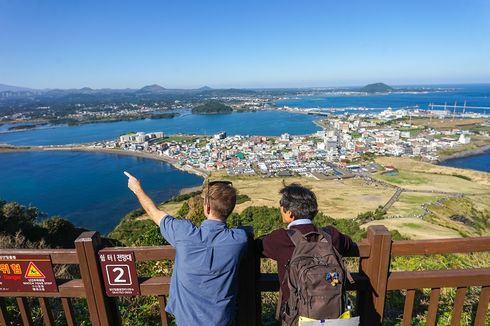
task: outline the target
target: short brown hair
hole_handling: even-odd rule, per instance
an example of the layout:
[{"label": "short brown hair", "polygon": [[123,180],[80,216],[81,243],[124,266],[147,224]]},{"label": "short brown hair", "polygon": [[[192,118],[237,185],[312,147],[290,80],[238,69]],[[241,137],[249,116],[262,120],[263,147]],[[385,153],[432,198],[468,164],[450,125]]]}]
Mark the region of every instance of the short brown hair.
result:
[{"label": "short brown hair", "polygon": [[236,204],[236,189],[230,184],[219,182],[217,182],[210,185],[206,185],[204,189],[204,200],[205,204],[208,203],[211,209],[217,216],[215,216],[225,221],[232,212]]}]

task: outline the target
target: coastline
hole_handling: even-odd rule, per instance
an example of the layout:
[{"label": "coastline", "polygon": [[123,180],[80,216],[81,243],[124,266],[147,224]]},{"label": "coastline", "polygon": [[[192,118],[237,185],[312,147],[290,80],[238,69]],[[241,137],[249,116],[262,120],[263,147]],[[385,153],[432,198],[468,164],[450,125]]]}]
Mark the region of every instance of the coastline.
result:
[{"label": "coastline", "polygon": [[490,151],[490,144],[471,150],[463,151],[459,153],[451,154],[452,155],[442,156],[437,162],[437,164],[440,164],[446,161],[453,159],[468,157],[483,154],[488,151]]},{"label": "coastline", "polygon": [[[125,118],[86,120],[77,121],[73,125],[68,122],[52,122],[44,120],[36,120],[32,123],[34,127],[30,128],[26,128],[2,131],[0,134],[6,134],[14,132],[21,132],[37,130],[42,129],[50,129],[60,127],[73,127],[88,124],[104,123],[127,122],[150,119],[154,120],[165,119],[172,119],[178,117],[181,113],[173,112],[163,112],[159,114],[149,115],[145,115]],[[16,125],[28,123],[25,121],[8,121],[1,124],[9,124]]]},{"label": "coastline", "polygon": [[0,154],[5,153],[28,152],[40,152],[49,151],[53,152],[60,151],[85,152],[104,153],[109,154],[130,156],[162,161],[167,163],[178,170],[197,175],[205,179],[209,176],[206,171],[187,165],[181,167],[177,165],[178,161],[167,156],[141,152],[129,151],[118,149],[100,148],[84,146],[47,147],[41,146],[30,146],[32,147],[19,148],[13,147],[7,148],[4,150],[0,150]]},{"label": "coastline", "polygon": [[320,122],[325,119],[319,118],[321,119],[313,120],[313,124],[317,125],[319,127],[323,130],[325,130],[326,127]]}]

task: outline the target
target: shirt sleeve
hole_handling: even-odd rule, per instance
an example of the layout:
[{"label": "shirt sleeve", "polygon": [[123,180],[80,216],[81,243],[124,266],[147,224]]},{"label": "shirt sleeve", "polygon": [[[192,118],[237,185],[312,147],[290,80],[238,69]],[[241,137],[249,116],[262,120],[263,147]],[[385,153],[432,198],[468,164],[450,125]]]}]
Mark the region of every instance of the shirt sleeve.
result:
[{"label": "shirt sleeve", "polygon": [[185,238],[192,230],[193,226],[191,222],[187,220],[181,219],[177,219],[167,214],[160,221],[160,231],[165,240],[173,246],[175,246],[176,242],[181,239]]},{"label": "shirt sleeve", "polygon": [[331,226],[327,228],[332,238],[332,242],[334,246],[342,256],[350,254],[351,255],[355,255],[358,251],[357,244],[354,242],[352,240],[349,236],[345,235],[337,230],[337,229]]},{"label": "shirt sleeve", "polygon": [[278,247],[277,242],[277,230],[269,234],[256,239],[256,246],[261,256],[261,257],[270,258],[277,261],[279,259],[277,247]]}]

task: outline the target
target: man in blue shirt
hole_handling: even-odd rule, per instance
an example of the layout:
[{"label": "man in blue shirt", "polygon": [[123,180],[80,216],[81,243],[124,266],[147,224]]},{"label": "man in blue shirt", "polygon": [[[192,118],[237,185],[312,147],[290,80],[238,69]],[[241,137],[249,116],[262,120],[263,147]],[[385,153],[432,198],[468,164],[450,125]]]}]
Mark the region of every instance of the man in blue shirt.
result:
[{"label": "man in blue shirt", "polygon": [[160,228],[162,236],[177,249],[171,281],[169,301],[165,310],[174,315],[178,326],[197,325],[231,325],[234,316],[237,291],[237,277],[240,260],[246,250],[247,242],[247,233],[241,229],[229,229],[226,225],[226,220],[233,210],[236,203],[236,191],[229,182],[221,181],[209,182],[204,191],[204,213],[207,219],[198,227],[192,224],[189,220],[177,219],[158,209],[151,199],[146,195],[141,186],[139,180],[132,176],[128,172],[124,172],[128,179],[128,186],[137,197],[141,205],[150,217]]}]

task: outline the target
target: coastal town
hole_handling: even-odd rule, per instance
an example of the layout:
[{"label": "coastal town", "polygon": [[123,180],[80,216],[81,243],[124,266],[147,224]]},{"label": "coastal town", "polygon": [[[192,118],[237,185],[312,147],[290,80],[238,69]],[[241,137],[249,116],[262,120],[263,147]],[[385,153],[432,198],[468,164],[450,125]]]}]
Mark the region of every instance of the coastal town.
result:
[{"label": "coastal town", "polygon": [[[197,171],[202,174],[212,171],[225,171],[229,175],[255,174],[266,176],[289,176],[293,175],[308,176],[318,179],[343,178],[387,169],[372,162],[373,156],[398,156],[411,157],[433,162],[440,160],[440,153],[459,149],[471,145],[473,138],[490,144],[489,132],[490,126],[487,119],[482,119],[479,128],[449,128],[452,117],[439,114],[435,116],[426,110],[388,109],[376,114],[364,113],[345,114],[315,121],[323,129],[309,135],[293,135],[286,133],[276,137],[268,136],[255,136],[229,135],[224,131],[211,136],[207,135],[176,135],[166,136],[164,131],[149,133],[139,132],[122,135],[116,140],[96,143],[90,146],[98,148],[123,150],[128,152],[150,154],[170,162],[175,166],[184,170]],[[446,128],[439,129],[425,126],[420,122],[433,120],[442,121],[447,120]]]}]

